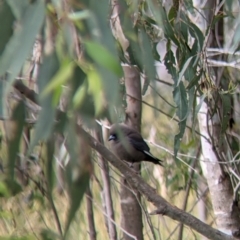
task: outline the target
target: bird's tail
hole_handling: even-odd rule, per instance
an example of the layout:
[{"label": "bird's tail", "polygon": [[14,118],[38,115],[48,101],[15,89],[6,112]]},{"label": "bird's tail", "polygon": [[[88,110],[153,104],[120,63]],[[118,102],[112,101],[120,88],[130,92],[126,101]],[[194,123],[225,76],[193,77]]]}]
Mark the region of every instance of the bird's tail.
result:
[{"label": "bird's tail", "polygon": [[150,152],[144,151],[145,155],[146,153],[147,158],[143,160],[151,162],[155,164],[157,164],[163,166],[163,161],[153,156]]}]

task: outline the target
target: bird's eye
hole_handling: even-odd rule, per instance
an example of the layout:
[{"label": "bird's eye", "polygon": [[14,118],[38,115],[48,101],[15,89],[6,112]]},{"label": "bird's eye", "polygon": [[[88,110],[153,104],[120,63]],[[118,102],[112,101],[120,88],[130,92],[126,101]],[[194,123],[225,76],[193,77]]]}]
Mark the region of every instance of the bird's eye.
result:
[{"label": "bird's eye", "polygon": [[117,135],[115,134],[111,134],[109,137],[109,141],[114,140],[114,141],[117,140]]}]

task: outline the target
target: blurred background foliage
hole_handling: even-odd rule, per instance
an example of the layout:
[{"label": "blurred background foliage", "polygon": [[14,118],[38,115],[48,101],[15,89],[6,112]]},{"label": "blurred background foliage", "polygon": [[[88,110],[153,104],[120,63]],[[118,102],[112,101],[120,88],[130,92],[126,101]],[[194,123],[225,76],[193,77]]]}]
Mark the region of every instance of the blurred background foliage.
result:
[{"label": "blurred background foliage", "polygon": [[[84,194],[89,184],[91,191],[95,225],[98,239],[108,239],[101,194],[102,182],[97,155],[82,144],[74,126],[79,123],[91,132],[96,128],[96,119],[102,121],[105,134],[105,126],[124,119],[125,91],[121,63],[137,65],[142,77],[143,108],[142,119],[142,133],[151,148],[153,154],[164,160],[164,168],[146,163],[142,164],[142,177],[154,187],[156,191],[172,203],[181,208],[187,202],[186,210],[210,224],[214,223],[206,185],[199,166],[200,150],[199,135],[196,119],[200,106],[196,101],[197,95],[203,100],[216,95],[224,100],[221,111],[227,113],[232,112],[231,98],[238,103],[238,68],[225,68],[223,75],[225,84],[214,84],[208,69],[208,63],[207,38],[218,22],[224,18],[225,22],[236,29],[229,41],[229,49],[236,54],[229,55],[229,61],[235,61],[237,66],[239,43],[239,16],[235,16],[232,10],[236,1],[227,1],[224,12],[215,14],[206,33],[202,33],[191,18],[197,11],[190,0],[168,2],[151,0],[141,1],[136,0],[115,2],[86,0],[77,1],[9,0],[0,0],[0,18],[2,25],[0,29],[0,113],[1,120],[0,153],[1,172],[0,183],[0,231],[1,239],[61,239],[65,236],[69,239],[82,239],[89,235],[86,206],[88,197]],[[163,216],[147,217],[146,213],[152,210],[150,204],[143,199],[144,239],[177,239],[178,223]],[[119,174],[111,165],[109,170],[117,230],[121,237],[119,197]],[[112,14],[117,6],[120,10],[119,15],[123,32],[129,43],[125,50],[113,36],[112,27],[119,16]],[[222,134],[227,133],[231,114],[223,114],[222,123]],[[183,239],[200,239],[199,235],[186,227]],[[238,136],[232,139],[232,150],[237,155],[239,148]],[[87,161],[83,153],[87,156],[91,155],[92,162]],[[237,135],[238,119],[234,126]],[[64,169],[64,181],[60,182]],[[67,152],[64,147],[66,140]]]}]

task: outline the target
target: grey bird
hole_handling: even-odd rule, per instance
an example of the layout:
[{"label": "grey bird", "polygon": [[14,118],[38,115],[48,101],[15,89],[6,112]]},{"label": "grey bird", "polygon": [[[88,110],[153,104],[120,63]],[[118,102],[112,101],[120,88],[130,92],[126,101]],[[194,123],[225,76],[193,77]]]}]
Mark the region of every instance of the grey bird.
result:
[{"label": "grey bird", "polygon": [[155,157],[150,153],[150,149],[146,142],[143,139],[140,133],[132,128],[126,125],[126,124],[121,123],[119,124],[113,124],[110,129],[109,135],[109,139],[107,140],[111,141],[111,143],[112,149],[116,156],[120,158],[122,160],[124,160],[131,163],[131,165],[136,162],[146,161],[163,166],[162,161]]}]

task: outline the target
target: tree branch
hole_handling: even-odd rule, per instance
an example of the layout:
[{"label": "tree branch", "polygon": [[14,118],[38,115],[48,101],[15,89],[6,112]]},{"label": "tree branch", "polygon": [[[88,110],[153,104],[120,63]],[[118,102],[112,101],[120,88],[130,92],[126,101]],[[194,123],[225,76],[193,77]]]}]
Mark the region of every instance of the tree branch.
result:
[{"label": "tree branch", "polygon": [[79,134],[85,137],[90,146],[98,152],[108,161],[122,173],[128,180],[132,187],[137,189],[140,193],[146,197],[148,201],[152,203],[158,209],[152,214],[161,214],[165,215],[190,227],[201,234],[210,239],[215,240],[234,240],[234,238],[219,231],[204,223],[195,217],[188,213],[187,213],[180,209],[170,204],[163,198],[157,194],[155,190],[130,168],[126,165],[104,146],[97,141],[89,134],[79,126],[78,126],[77,130]]}]

